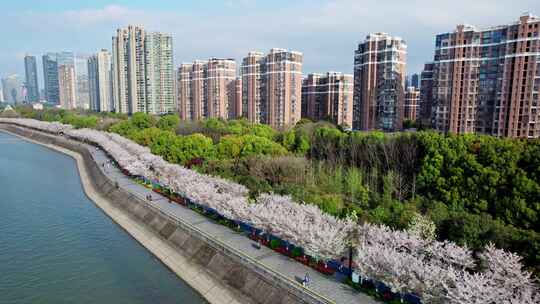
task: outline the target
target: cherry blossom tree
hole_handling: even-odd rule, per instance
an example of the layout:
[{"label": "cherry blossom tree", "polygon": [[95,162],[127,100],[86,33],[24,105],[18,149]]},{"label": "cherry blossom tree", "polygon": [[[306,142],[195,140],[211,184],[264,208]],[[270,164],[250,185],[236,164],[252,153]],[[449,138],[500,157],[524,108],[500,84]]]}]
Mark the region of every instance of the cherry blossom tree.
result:
[{"label": "cherry blossom tree", "polygon": [[215,210],[223,216],[231,220],[245,222],[303,248],[313,256],[326,260],[340,257],[351,243],[351,237],[355,237],[358,271],[365,277],[384,282],[394,292],[402,294],[409,292],[419,295],[425,303],[491,304],[495,303],[514,304],[525,304],[540,303],[540,294],[530,272],[524,271],[520,256],[497,248],[490,243],[476,260],[469,248],[447,241],[435,241],[432,223],[424,218],[416,218],[408,231],[397,231],[385,226],[367,224],[357,225],[354,218],[339,219],[325,213],[316,206],[294,202],[291,197],[272,194],[262,194],[252,202],[246,187],[223,179],[195,172],[179,165],[167,163],[162,157],[153,155],[149,149],[119,135],[90,129],[75,129],[69,125],[26,119],[0,118],[0,123],[7,123],[55,134],[64,134],[69,138],[99,146],[126,171],[133,175],[154,181],[196,203]]}]

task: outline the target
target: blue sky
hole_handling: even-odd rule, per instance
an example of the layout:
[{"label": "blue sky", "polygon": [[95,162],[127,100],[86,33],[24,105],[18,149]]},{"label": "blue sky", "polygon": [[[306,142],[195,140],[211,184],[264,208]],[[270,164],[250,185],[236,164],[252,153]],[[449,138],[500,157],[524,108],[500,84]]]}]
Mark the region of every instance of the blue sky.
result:
[{"label": "blue sky", "polygon": [[111,38],[116,28],[132,23],[142,25],[148,30],[168,32],[174,36],[175,64],[213,57],[231,57],[239,60],[250,50],[266,51],[273,47],[293,49],[304,53],[304,72],[340,71],[352,74],[353,52],[357,45],[370,32],[386,32],[404,38],[408,44],[408,72],[419,72],[425,61],[432,59],[435,34],[453,30],[457,24],[462,23],[484,26],[512,23],[525,11],[540,15],[540,0],[519,0],[511,2],[507,0],[407,0],[273,0],[183,1],[173,0],[131,1],[81,0],[28,0],[6,1],[1,4],[0,25],[0,76],[17,73],[23,76],[23,55],[28,53],[38,56],[48,51],[70,50],[80,54],[90,54],[102,48],[110,49]]}]

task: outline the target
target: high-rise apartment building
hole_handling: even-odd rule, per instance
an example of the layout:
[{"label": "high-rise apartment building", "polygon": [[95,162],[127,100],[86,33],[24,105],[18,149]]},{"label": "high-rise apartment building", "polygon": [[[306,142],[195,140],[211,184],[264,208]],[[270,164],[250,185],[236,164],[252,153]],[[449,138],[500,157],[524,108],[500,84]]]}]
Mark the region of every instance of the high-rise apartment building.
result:
[{"label": "high-rise apartment building", "polygon": [[232,59],[223,59],[213,58],[208,61],[207,65],[205,78],[206,84],[206,106],[205,117],[210,118],[229,118],[229,107],[234,107],[236,88],[236,62]]},{"label": "high-rise apartment building", "polygon": [[171,35],[157,32],[147,33],[145,48],[146,61],[147,87],[146,91],[147,95],[147,112],[154,114],[164,114],[176,112],[176,105],[174,87],[173,45]]},{"label": "high-rise apartment building", "polygon": [[89,89],[90,101],[90,109],[97,112],[110,112],[114,110],[112,99],[111,67],[111,55],[109,51],[105,50],[101,50],[96,54],[88,58],[88,67]]},{"label": "high-rise apartment building", "polygon": [[43,69],[45,98],[48,102],[56,104],[60,104],[59,97],[59,90],[58,69],[58,65],[56,53],[48,53],[42,56]]},{"label": "high-rise apartment building", "polygon": [[242,104],[243,103],[242,96],[243,90],[242,83],[242,79],[238,76],[235,81],[235,94],[233,106],[229,107],[229,118],[239,118],[243,117],[243,113]]},{"label": "high-rise apartment building", "polygon": [[112,40],[113,76],[113,95],[115,112],[131,114],[137,112],[144,112],[154,114],[163,114],[175,111],[174,92],[174,83],[172,49],[172,39],[170,35],[162,33],[148,33],[141,27],[131,25],[126,28],[118,29]]},{"label": "high-rise apartment building", "polygon": [[517,138],[540,138],[540,113],[539,109],[540,97],[540,18],[530,15],[522,15],[518,21],[510,24],[483,29],[478,29],[472,26],[460,25],[452,32],[437,35],[433,72],[433,94],[432,119],[435,128],[443,132],[460,133],[478,133]]},{"label": "high-rise apartment building", "polygon": [[257,52],[249,52],[247,57],[243,59],[241,68],[242,88],[242,116],[253,123],[260,123],[262,119],[260,115],[261,111],[262,93],[261,89],[262,79],[262,65],[264,58],[263,53]]},{"label": "high-rise apartment building", "polygon": [[416,88],[413,86],[409,86],[411,87],[408,87],[405,93],[404,104],[404,114],[403,119],[405,120],[416,121],[418,113],[420,96],[420,91]]},{"label": "high-rise apartment building", "polygon": [[322,120],[330,121],[336,124],[351,127],[353,122],[353,75],[332,72],[324,74],[310,74],[304,79],[302,89],[302,116],[315,121]]},{"label": "high-rise apartment building", "polygon": [[198,60],[190,64],[182,64],[177,72],[178,78],[177,82],[178,92],[178,105],[180,118],[190,120],[197,120],[205,118],[234,118],[234,112],[236,93],[236,62],[232,59],[227,59],[213,58],[207,61]]},{"label": "high-rise apartment building", "polygon": [[263,64],[262,75],[262,86],[261,121],[275,128],[279,128],[289,126],[294,126],[301,118],[302,71],[303,59],[303,53],[274,48],[267,55]]},{"label": "high-rise apartment building", "polygon": [[84,109],[89,109],[90,105],[88,67],[88,56],[81,55],[77,55],[74,59],[75,72],[76,78],[76,94],[77,108]]},{"label": "high-rise apartment building", "polygon": [[118,29],[116,35],[112,39],[112,50],[113,64],[112,68],[113,80],[113,95],[115,112],[124,113],[146,112],[146,96],[145,49],[144,44],[146,40],[146,33],[142,27],[134,26],[131,25],[125,28]]},{"label": "high-rise apartment building", "polygon": [[76,82],[75,69],[74,65],[65,64],[58,67],[59,91],[59,96],[60,106],[64,109],[68,110],[77,108],[76,91]]},{"label": "high-rise apartment building", "polygon": [[353,128],[359,130],[374,130],[393,131],[402,129],[404,93],[404,86],[406,71],[406,60],[407,46],[404,40],[398,37],[393,37],[385,33],[377,33],[368,35],[365,41],[359,44],[358,48],[355,52],[354,67],[354,92],[353,115]]},{"label": "high-rise apartment building", "polygon": [[24,57],[25,69],[25,81],[27,93],[26,97],[26,101],[32,103],[39,102],[39,89],[38,85],[37,66],[36,57],[34,56],[27,55]]},{"label": "high-rise apartment building", "polygon": [[425,64],[420,77],[420,94],[419,107],[417,115],[417,121],[421,123],[424,126],[431,126],[431,112],[433,101],[433,68],[434,64],[430,62]]},{"label": "high-rise apartment building", "polygon": [[180,118],[183,120],[196,120],[196,118],[192,116],[194,113],[193,101],[192,96],[192,86],[191,77],[193,69],[193,64],[184,63],[178,68],[177,75],[177,94],[178,104],[177,106]]},{"label": "high-rise apartment building", "polygon": [[303,53],[274,48],[265,56],[258,52],[251,52],[243,60],[241,71],[242,75],[243,95],[243,109],[244,115],[252,122],[268,124],[276,128],[294,125],[300,120],[301,116],[302,68],[303,60]]}]

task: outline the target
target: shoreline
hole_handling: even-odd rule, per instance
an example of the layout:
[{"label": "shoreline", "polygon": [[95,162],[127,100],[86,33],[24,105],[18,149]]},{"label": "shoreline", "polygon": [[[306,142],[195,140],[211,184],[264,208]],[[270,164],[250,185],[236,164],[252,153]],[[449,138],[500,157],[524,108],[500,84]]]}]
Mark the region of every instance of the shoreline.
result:
[{"label": "shoreline", "polygon": [[14,133],[0,127],[0,131],[18,138],[25,141],[42,146],[51,150],[68,156],[75,160],[78,173],[84,193],[103,213],[111,219],[154,256],[180,279],[182,280],[201,295],[205,300],[211,304],[237,304],[252,303],[246,299],[238,299],[237,295],[221,284],[202,269],[191,263],[188,265],[189,261],[165,241],[158,237],[144,225],[134,220],[123,211],[115,206],[95,188],[91,181],[85,162],[81,154],[77,152],[55,145],[40,142],[22,135]]}]

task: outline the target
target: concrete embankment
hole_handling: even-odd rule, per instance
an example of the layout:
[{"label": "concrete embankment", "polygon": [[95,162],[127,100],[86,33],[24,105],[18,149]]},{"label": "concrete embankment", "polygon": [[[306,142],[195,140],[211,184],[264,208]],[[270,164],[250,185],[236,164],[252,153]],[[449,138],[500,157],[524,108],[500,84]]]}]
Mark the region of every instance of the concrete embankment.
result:
[{"label": "concrete embankment", "polygon": [[94,160],[91,153],[92,148],[85,144],[26,128],[0,123],[0,128],[14,134],[72,156],[77,162],[85,192],[102,210],[150,251],[183,280],[199,292],[211,303],[273,303],[330,303],[325,300],[320,300],[296,288],[284,280],[245,259],[231,248],[227,248],[188,224],[168,215],[121,187],[117,188],[114,181],[110,180]]}]

